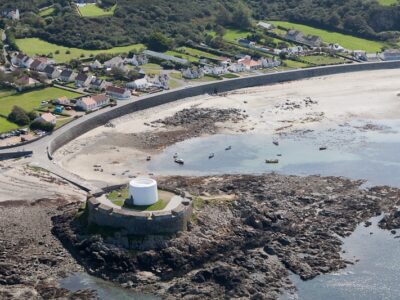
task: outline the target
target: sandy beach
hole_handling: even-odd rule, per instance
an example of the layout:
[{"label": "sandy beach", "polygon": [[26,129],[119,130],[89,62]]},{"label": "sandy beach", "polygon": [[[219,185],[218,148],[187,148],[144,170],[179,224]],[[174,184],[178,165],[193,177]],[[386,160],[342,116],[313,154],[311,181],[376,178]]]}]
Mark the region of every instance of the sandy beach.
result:
[{"label": "sandy beach", "polygon": [[[61,166],[87,180],[98,180],[112,184],[123,183],[133,176],[146,174],[146,157],[157,153],[166,146],[161,143],[155,147],[147,147],[139,142],[137,137],[168,132],[172,129],[153,121],[167,118],[184,109],[195,108],[238,109],[248,115],[246,120],[238,122],[216,122],[217,132],[231,134],[255,133],[276,134],[286,134],[316,128],[329,128],[357,120],[377,121],[397,118],[400,107],[400,87],[397,82],[400,70],[383,70],[335,75],[305,80],[239,90],[216,96],[205,95],[200,97],[190,98],[125,116],[112,121],[112,126],[96,128],[65,146],[56,153],[55,159]],[[94,165],[101,165],[100,171],[94,169]],[[175,131],[180,129],[175,127]]]}]

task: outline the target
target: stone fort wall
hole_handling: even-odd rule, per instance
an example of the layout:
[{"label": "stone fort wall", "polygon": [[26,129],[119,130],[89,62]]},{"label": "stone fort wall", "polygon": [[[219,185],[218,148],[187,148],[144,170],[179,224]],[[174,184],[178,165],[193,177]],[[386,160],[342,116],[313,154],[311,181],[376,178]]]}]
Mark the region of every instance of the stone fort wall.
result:
[{"label": "stone fort wall", "polygon": [[226,92],[238,89],[264,85],[268,85],[303,79],[351,72],[368,71],[400,68],[400,61],[391,61],[387,62],[363,63],[346,64],[342,65],[320,67],[287,71],[226,80],[204,84],[196,86],[183,88],[153,95],[146,96],[137,101],[120,105],[114,109],[95,116],[85,121],[75,125],[71,124],[72,126],[57,136],[52,139],[48,147],[48,153],[50,158],[55,151],[64,145],[83,134],[97,127],[105,124],[111,120],[122,116],[128,114],[174,101],[199,95]]},{"label": "stone fort wall", "polygon": [[89,197],[87,201],[88,217],[89,224],[95,224],[101,226],[105,226],[117,229],[122,229],[130,235],[136,235],[140,236],[149,235],[154,235],[173,234],[179,231],[186,230],[187,226],[192,214],[192,204],[190,200],[184,199],[181,205],[170,211],[148,212],[141,212],[124,209],[116,209],[99,202],[95,197]]}]

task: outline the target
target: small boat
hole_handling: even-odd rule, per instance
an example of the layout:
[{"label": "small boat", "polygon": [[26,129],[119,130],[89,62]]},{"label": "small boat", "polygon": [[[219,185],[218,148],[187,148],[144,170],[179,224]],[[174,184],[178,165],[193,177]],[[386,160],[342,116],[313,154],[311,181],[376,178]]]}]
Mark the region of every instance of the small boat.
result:
[{"label": "small boat", "polygon": [[321,151],[327,150],[327,147],[326,146],[322,146],[318,149]]},{"label": "small boat", "polygon": [[209,157],[207,158],[211,159],[214,158],[215,154],[214,156],[214,153],[210,153]]},{"label": "small boat", "polygon": [[279,160],[277,159],[267,159],[265,162],[268,164],[278,164],[279,162]]},{"label": "small boat", "polygon": [[228,147],[224,149],[227,151],[228,151],[232,149],[232,146],[228,146]]},{"label": "small boat", "polygon": [[175,153],[173,157],[174,159],[178,158],[178,153]]},{"label": "small boat", "polygon": [[273,140],[273,144],[277,146],[279,146],[279,142],[275,140],[274,142]]},{"label": "small boat", "polygon": [[178,164],[184,165],[184,160],[177,158],[173,161]]},{"label": "small boat", "polygon": [[151,160],[151,156],[147,156],[146,161],[150,161]]},{"label": "small boat", "polygon": [[281,157],[283,155],[281,154],[277,154],[278,157]]}]

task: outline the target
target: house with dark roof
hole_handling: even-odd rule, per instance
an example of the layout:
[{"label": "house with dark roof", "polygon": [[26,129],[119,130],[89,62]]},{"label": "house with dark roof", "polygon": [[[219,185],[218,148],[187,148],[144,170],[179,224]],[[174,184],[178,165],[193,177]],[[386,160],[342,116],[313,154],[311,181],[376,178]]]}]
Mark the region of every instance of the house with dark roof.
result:
[{"label": "house with dark roof", "polygon": [[76,76],[75,81],[75,85],[78,87],[88,87],[91,82],[94,76],[83,73],[80,73]]},{"label": "house with dark roof", "polygon": [[43,71],[47,76],[50,79],[55,79],[59,77],[60,73],[60,71],[54,67],[50,65],[47,65]]},{"label": "house with dark roof", "polygon": [[106,93],[109,97],[122,100],[127,99],[128,99],[131,97],[131,93],[129,89],[112,86],[108,86],[106,89]]},{"label": "house with dark roof", "polygon": [[11,62],[15,65],[22,68],[27,68],[31,65],[33,61],[29,56],[25,55],[22,53],[18,53],[12,57]]},{"label": "house with dark roof", "polygon": [[103,79],[97,78],[93,78],[90,84],[90,88],[94,90],[100,91],[105,90],[108,85],[112,85],[110,83]]},{"label": "house with dark roof", "polygon": [[63,69],[61,73],[59,79],[64,82],[73,82],[75,79],[77,75],[77,74],[72,71],[74,70],[67,69]]}]

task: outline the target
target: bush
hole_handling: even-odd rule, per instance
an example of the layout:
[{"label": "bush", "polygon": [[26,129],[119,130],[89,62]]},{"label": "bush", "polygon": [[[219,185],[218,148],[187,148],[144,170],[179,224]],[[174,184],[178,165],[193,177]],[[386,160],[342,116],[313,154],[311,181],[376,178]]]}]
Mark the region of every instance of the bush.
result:
[{"label": "bush", "polygon": [[30,123],[30,119],[28,115],[25,110],[24,111],[21,107],[15,106],[14,106],[10,114],[8,115],[7,120],[16,124],[20,126],[24,126],[29,124]]},{"label": "bush", "polygon": [[40,130],[48,132],[50,132],[54,130],[55,126],[54,124],[47,122],[45,122],[38,120],[31,122],[30,129],[33,130]]},{"label": "bush", "polygon": [[27,114],[28,116],[31,121],[35,120],[38,116],[37,112],[33,111],[31,111]]}]

